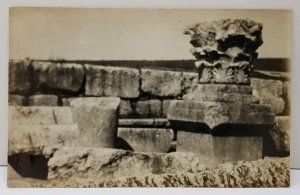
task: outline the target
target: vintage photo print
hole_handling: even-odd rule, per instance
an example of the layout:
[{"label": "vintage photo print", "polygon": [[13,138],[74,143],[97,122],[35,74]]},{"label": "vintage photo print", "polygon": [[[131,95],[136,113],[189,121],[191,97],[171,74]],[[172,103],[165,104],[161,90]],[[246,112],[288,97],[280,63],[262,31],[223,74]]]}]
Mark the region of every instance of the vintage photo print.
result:
[{"label": "vintage photo print", "polygon": [[291,10],[251,10],[145,9],[54,8],[11,7],[9,11],[9,95],[8,187],[288,187],[290,183],[289,159],[290,151],[290,126]]}]

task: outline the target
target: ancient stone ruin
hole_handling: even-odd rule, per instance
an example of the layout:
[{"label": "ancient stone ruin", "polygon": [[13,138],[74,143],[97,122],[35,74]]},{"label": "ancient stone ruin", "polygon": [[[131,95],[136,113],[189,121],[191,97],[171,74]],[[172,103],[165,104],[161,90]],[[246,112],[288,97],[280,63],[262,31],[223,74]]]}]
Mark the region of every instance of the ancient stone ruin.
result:
[{"label": "ancient stone ruin", "polygon": [[263,137],[267,131],[271,128],[275,120],[275,116],[270,107],[259,103],[258,99],[252,96],[252,89],[250,85],[250,75],[254,67],[253,61],[257,56],[256,50],[262,43],[262,25],[248,20],[233,20],[227,19],[206,23],[208,22],[199,23],[189,28],[186,33],[191,35],[191,43],[194,47],[191,51],[193,55],[197,58],[196,65],[199,74],[198,83],[193,85],[191,91],[183,97],[183,100],[175,100],[171,102],[168,114],[168,119],[173,123],[173,127],[177,130],[177,151],[192,152],[199,153],[203,158],[203,162],[207,164],[216,164],[241,160],[256,160],[263,157]]},{"label": "ancient stone ruin", "polygon": [[252,75],[258,47],[262,44],[262,24],[248,20],[236,20],[226,19],[210,22],[202,22],[189,27],[184,33],[191,36],[191,44],[195,47],[190,51],[197,59],[195,63],[197,72],[166,70],[151,68],[139,68],[97,65],[83,63],[30,60],[20,61],[10,61],[9,80],[9,117],[8,186],[13,187],[115,187],[119,186],[178,187],[280,187],[289,186],[289,95],[288,80],[257,78]]}]

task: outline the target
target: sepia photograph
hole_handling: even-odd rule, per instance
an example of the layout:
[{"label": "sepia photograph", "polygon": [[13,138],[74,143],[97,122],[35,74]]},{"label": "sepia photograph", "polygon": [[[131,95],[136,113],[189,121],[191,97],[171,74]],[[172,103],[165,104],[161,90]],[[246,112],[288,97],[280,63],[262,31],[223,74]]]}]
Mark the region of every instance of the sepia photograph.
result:
[{"label": "sepia photograph", "polygon": [[254,187],[290,187],[290,133],[292,30],[292,14],[291,10],[193,9],[126,9],[35,7],[10,7],[9,12],[9,69],[8,158],[7,185],[12,188],[53,187],[67,188],[82,187],[92,188],[113,187],[206,187],[231,188]]}]

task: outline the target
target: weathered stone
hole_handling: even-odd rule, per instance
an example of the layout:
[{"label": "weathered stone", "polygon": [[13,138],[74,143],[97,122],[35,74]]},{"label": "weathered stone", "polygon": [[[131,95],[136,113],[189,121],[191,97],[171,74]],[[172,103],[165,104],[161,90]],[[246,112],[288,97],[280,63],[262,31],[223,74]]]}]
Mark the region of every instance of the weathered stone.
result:
[{"label": "weathered stone", "polygon": [[272,138],[274,142],[276,149],[280,151],[285,151],[289,152],[290,150],[290,116],[277,116],[276,119],[276,123],[270,131],[269,131]]},{"label": "weathered stone", "polygon": [[172,100],[163,100],[163,106],[162,104],[163,108],[163,117],[167,117],[167,115],[169,108],[170,104]]},{"label": "weathered stone", "polygon": [[153,128],[118,128],[118,137],[125,141],[134,151],[141,152],[166,152],[169,150],[171,141],[173,140],[174,135],[173,130],[169,129]]},{"label": "weathered stone", "polygon": [[28,102],[29,106],[58,106],[58,97],[55,95],[33,95],[28,98]]},{"label": "weathered stone", "polygon": [[259,103],[259,99],[258,98],[248,94],[232,93],[212,93],[214,94],[204,93],[200,94],[197,92],[195,93],[190,93],[184,96],[183,99],[188,100],[203,101],[222,102],[235,102],[252,103]]},{"label": "weathered stone", "polygon": [[183,93],[185,94],[189,92],[193,85],[197,84],[198,82],[198,74],[194,72],[183,72]]},{"label": "weathered stone", "polygon": [[261,97],[263,98],[259,98],[260,104],[267,105],[270,107],[271,107],[273,113],[274,112],[276,114],[280,114],[284,111],[285,103],[283,99],[282,98],[270,97]]},{"label": "weathered stone", "polygon": [[77,98],[75,97],[70,97],[66,98],[62,98],[62,106],[70,106],[70,102],[75,99]]},{"label": "weathered stone", "polygon": [[291,109],[291,83],[289,82],[285,82],[284,85],[284,91],[283,98],[285,102],[285,105],[284,114],[289,115],[290,115]]},{"label": "weathered stone", "polygon": [[77,125],[23,125],[25,124],[20,125],[10,124],[9,131],[8,152],[8,156],[20,153],[29,153],[32,155],[41,155],[50,156],[53,152],[55,150],[63,146],[74,146],[77,144],[77,140],[79,132]]},{"label": "weathered stone", "polygon": [[118,110],[120,102],[120,99],[116,97],[105,97],[101,98],[77,98],[71,101],[71,107],[74,119],[74,122],[78,125],[80,132],[80,139],[79,141],[82,146],[95,147],[109,147],[113,148],[115,144],[116,136],[117,138],[118,114]]},{"label": "weathered stone", "polygon": [[262,158],[263,146],[263,138],[261,137],[222,136],[213,136],[210,134],[189,132],[185,131],[177,131],[177,146],[176,151],[183,152],[192,152],[201,156],[200,163],[208,165],[215,165],[230,162],[234,162],[242,160],[247,161],[257,160]]},{"label": "weathered stone", "polygon": [[34,70],[33,73],[35,88],[39,90],[41,88],[61,90],[72,92],[77,92],[80,90],[82,83],[84,75],[83,67],[81,64],[65,63],[58,63],[44,62],[34,61],[32,65]]},{"label": "weathered stone", "polygon": [[257,104],[246,104],[242,102],[213,102],[205,101],[173,100],[169,108],[168,118],[171,122],[174,121],[190,122],[195,123],[206,124],[213,132],[215,127],[225,124],[240,124],[249,125],[247,124],[256,125],[273,125],[275,122],[275,117],[271,110],[268,106]]},{"label": "weathered stone", "polygon": [[31,79],[32,75],[31,74],[32,70],[31,66],[30,61],[9,61],[9,93],[12,94],[18,94],[25,95],[29,94],[32,87],[31,84]]},{"label": "weathered stone", "polygon": [[23,106],[25,102],[25,97],[20,95],[11,95],[10,93],[9,97],[9,101],[8,99],[9,103],[8,101],[9,106]]},{"label": "weathered stone", "polygon": [[126,118],[130,117],[134,114],[134,110],[131,105],[131,102],[128,100],[121,100],[120,104],[119,113],[120,118]]},{"label": "weathered stone", "polygon": [[193,154],[177,152],[165,154],[145,153],[139,153],[121,150],[94,148],[78,148],[63,147],[55,152],[48,162],[48,180],[37,180],[22,178],[22,180],[9,180],[7,184],[11,187],[118,187],[132,187],[136,186],[153,187],[285,187],[289,186],[289,158],[273,158],[249,162],[241,161],[233,164],[228,163],[217,166],[205,167],[199,163],[200,158]]},{"label": "weathered stone", "polygon": [[249,96],[252,92],[252,87],[248,85],[237,85],[231,84],[233,85],[227,84],[196,84],[198,85],[193,85],[191,91],[190,90],[189,94],[196,94],[200,95],[204,93],[210,94],[227,93],[232,93],[249,94]]},{"label": "weathered stone", "polygon": [[155,96],[166,97],[174,97],[180,95],[182,91],[182,84],[183,80],[181,72],[170,71],[156,70],[146,69],[142,69],[141,72],[141,76],[142,82],[141,89],[142,91],[150,94]]},{"label": "weathered stone", "polygon": [[9,124],[31,125],[50,125],[55,124],[68,125],[72,125],[73,123],[73,119],[71,109],[67,107],[44,107],[46,106],[31,107],[9,106]]},{"label": "weathered stone", "polygon": [[167,119],[161,118],[148,118],[144,119],[119,119],[118,121],[119,127],[169,127],[170,125]]},{"label": "weathered stone", "polygon": [[252,62],[257,56],[256,49],[263,43],[261,34],[262,25],[249,20],[241,20],[224,19],[216,21],[198,23],[188,28],[184,33],[191,35],[191,39],[190,43],[195,47],[189,51],[197,58],[196,67],[199,74],[199,83],[215,83],[244,84],[250,84],[250,73],[252,72],[253,66]]},{"label": "weathered stone", "polygon": [[140,87],[140,75],[138,69],[131,68],[111,67],[99,66],[89,65],[85,65],[86,73],[85,95],[102,96],[114,96],[126,98],[135,98],[139,97],[140,93],[139,89]]},{"label": "weathered stone", "polygon": [[253,95],[255,95],[258,97],[282,97],[283,93],[283,86],[284,88],[282,81],[277,80],[265,79],[260,79],[252,78],[251,81],[251,85],[254,91],[253,90]]},{"label": "weathered stone", "polygon": [[137,115],[143,117],[147,118],[148,117],[161,117],[162,115],[161,101],[159,100],[141,100],[143,101],[138,101],[136,104],[135,110]]}]

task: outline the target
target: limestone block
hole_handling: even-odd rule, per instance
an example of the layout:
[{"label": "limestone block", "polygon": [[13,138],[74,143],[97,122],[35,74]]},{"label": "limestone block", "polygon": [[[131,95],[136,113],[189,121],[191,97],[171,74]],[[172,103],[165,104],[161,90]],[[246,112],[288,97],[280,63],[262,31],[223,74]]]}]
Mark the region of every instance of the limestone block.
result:
[{"label": "limestone block", "polygon": [[84,75],[84,73],[83,68],[81,64],[69,63],[58,63],[44,62],[34,61],[32,65],[33,65],[33,74],[35,87],[38,91],[42,88],[58,90],[62,90],[72,92],[76,92],[80,90],[82,83]]},{"label": "limestone block", "polygon": [[219,102],[201,101],[179,100],[173,100],[169,108],[168,115],[168,119],[172,122],[178,121],[205,124],[209,127],[210,131],[214,131],[216,127],[224,124],[259,125],[267,125],[272,126],[275,122],[275,116],[273,112],[272,114],[271,108],[265,105],[255,104],[246,104],[242,102]]},{"label": "limestone block", "polygon": [[141,72],[141,77],[142,81],[141,90],[145,92],[155,96],[166,97],[174,97],[180,95],[182,91],[182,84],[183,80],[181,72],[170,71],[156,70],[146,69],[142,69]]},{"label": "limestone block", "polygon": [[9,93],[12,94],[18,94],[25,95],[29,94],[32,87],[31,85],[32,69],[29,61],[9,61]]},{"label": "limestone block", "polygon": [[172,100],[163,100],[163,117],[167,117],[167,115],[169,108],[170,104]]},{"label": "limestone block", "polygon": [[283,86],[284,88],[282,81],[276,80],[266,79],[262,79],[252,78],[251,81],[251,85],[253,89],[254,91],[255,89],[254,95],[258,96],[259,97],[282,97],[283,93]]},{"label": "limestone block", "polygon": [[172,129],[150,128],[118,128],[118,137],[127,142],[130,147],[135,151],[140,152],[166,152],[169,150],[172,139],[173,141],[174,134]]},{"label": "limestone block", "polygon": [[116,136],[117,138],[118,114],[118,110],[120,102],[120,99],[115,97],[105,97],[101,98],[77,98],[71,101],[71,107],[74,119],[74,123],[78,125],[80,132],[80,139],[79,141],[82,146],[95,147],[108,147],[113,148],[115,144]]},{"label": "limestone block", "polygon": [[239,137],[229,136],[213,136],[210,134],[199,133],[184,131],[177,131],[177,146],[176,151],[183,152],[192,152],[201,156],[201,163],[208,165],[213,165],[230,162],[242,161],[248,161],[257,160],[262,158],[263,146],[263,137],[245,137],[237,136]]},{"label": "limestone block", "polygon": [[188,93],[192,87],[194,85],[198,83],[198,73],[194,72],[183,72],[183,89],[184,93]]},{"label": "limestone block", "polygon": [[75,97],[70,97],[66,98],[62,98],[62,106],[70,106],[70,102],[75,99],[77,98]]},{"label": "limestone block", "polygon": [[198,85],[193,85],[191,90],[189,94],[191,94],[200,95],[204,93],[210,94],[227,93],[233,93],[246,94],[250,95],[252,92],[252,87],[247,85],[243,85],[227,84],[196,84]]},{"label": "limestone block", "polygon": [[263,98],[259,98],[260,104],[267,105],[271,107],[272,111],[276,114],[280,114],[284,111],[285,103],[283,99],[282,98],[270,97],[261,97]]},{"label": "limestone block", "polygon": [[67,107],[51,107],[39,106],[27,107],[13,106],[9,106],[9,124],[31,125],[50,125],[55,124],[68,125],[72,125],[73,123],[73,119],[71,109]]},{"label": "limestone block", "polygon": [[273,127],[269,132],[274,142],[276,149],[280,151],[285,151],[289,152],[290,150],[290,116],[277,116],[276,119],[276,123]]},{"label": "limestone block", "polygon": [[140,87],[140,77],[139,70],[133,68],[113,67],[103,66],[85,65],[86,73],[85,95],[102,96],[114,96],[126,98],[135,98],[139,97],[140,93],[139,89]]},{"label": "limestone block", "polygon": [[131,105],[132,104],[131,101],[127,100],[121,100],[119,110],[119,114],[120,118],[126,118],[130,117],[134,114],[134,110]]},{"label": "limestone block", "polygon": [[258,98],[248,94],[232,93],[212,93],[214,94],[207,93],[203,93],[199,94],[198,92],[195,93],[191,92],[184,96],[183,99],[187,100],[202,101],[222,102],[234,102],[253,103],[259,103],[259,99]]},{"label": "limestone block", "polygon": [[58,106],[58,96],[54,95],[33,95],[28,98],[28,102],[29,106]]},{"label": "limestone block", "polygon": [[136,106],[135,110],[137,115],[143,117],[147,118],[148,117],[161,117],[162,113],[161,105],[161,101],[159,100],[141,100],[143,101],[138,101],[136,104]]},{"label": "limestone block", "polygon": [[170,125],[168,120],[163,118],[146,118],[142,119],[119,119],[118,122],[119,127],[169,127]]},{"label": "limestone block", "polygon": [[8,151],[8,155],[12,155],[20,153],[29,153],[32,155],[43,155],[48,156],[53,153],[54,150],[63,146],[74,146],[77,144],[77,140],[79,132],[77,125],[23,125],[25,124],[20,125],[10,124],[9,129]]},{"label": "limestone block", "polygon": [[11,95],[10,93],[9,97],[9,101],[8,99],[9,103],[8,101],[9,106],[23,106],[25,101],[25,97],[20,95]]},{"label": "limestone block", "polygon": [[285,105],[284,114],[289,115],[290,115],[291,109],[291,83],[289,82],[285,82],[284,85],[284,91],[283,98],[285,102]]}]

